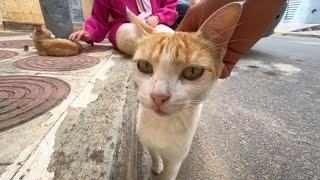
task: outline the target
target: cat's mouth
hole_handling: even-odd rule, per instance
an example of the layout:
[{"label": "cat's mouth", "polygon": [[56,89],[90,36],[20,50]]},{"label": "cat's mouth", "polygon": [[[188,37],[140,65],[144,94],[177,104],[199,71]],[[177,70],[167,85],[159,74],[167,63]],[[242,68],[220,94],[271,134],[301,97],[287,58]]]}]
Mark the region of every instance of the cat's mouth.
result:
[{"label": "cat's mouth", "polygon": [[169,115],[163,111],[162,111],[160,107],[155,107],[154,112],[158,115],[160,116],[164,116]]}]

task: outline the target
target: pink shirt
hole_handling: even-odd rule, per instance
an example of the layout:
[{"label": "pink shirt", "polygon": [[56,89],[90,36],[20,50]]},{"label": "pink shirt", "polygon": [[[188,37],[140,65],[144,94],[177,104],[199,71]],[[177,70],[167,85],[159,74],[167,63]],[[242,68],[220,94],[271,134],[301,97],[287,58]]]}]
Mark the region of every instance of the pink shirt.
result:
[{"label": "pink shirt", "polygon": [[[85,30],[90,34],[93,41],[96,42],[101,42],[105,37],[108,32],[108,38],[115,48],[117,47],[115,41],[116,33],[118,29],[123,23],[127,23],[129,22],[126,15],[126,6],[136,15],[140,14],[135,0],[94,0],[93,8],[91,17],[84,22]],[[152,14],[158,16],[160,20],[160,23],[169,26],[173,25],[178,16],[176,9],[177,4],[179,0],[150,0],[152,7]],[[110,22],[108,22],[108,18],[111,14],[113,20]]]}]

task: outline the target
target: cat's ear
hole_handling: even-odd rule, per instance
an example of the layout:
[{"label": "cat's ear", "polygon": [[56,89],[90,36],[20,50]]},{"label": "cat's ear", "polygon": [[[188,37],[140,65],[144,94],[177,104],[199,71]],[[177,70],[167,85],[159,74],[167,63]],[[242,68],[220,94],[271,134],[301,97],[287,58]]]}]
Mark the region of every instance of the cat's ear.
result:
[{"label": "cat's ear", "polygon": [[198,34],[207,40],[212,41],[213,43],[218,45],[218,51],[221,52],[220,57],[221,55],[222,59],[226,52],[227,45],[231,37],[234,32],[240,18],[241,13],[242,9],[242,3],[238,2],[234,2],[236,3],[231,3],[224,6],[219,9],[208,18],[203,24],[198,31]]},{"label": "cat's ear", "polygon": [[38,32],[43,32],[42,25],[34,25],[33,28],[35,30]]},{"label": "cat's ear", "polygon": [[146,23],[146,22],[141,20],[135,15],[127,8],[126,8],[128,19],[129,19],[131,23],[133,23],[137,26],[138,30],[142,36],[144,36],[154,33],[154,29],[150,26],[147,24]]},{"label": "cat's ear", "polygon": [[43,24],[40,26],[42,30],[45,29],[46,29],[46,28],[45,24]]}]

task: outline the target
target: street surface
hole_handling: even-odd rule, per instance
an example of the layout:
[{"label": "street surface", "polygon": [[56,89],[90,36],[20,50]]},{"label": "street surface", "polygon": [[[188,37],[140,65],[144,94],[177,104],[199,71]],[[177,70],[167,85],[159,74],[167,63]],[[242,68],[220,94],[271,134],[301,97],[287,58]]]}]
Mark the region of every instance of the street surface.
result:
[{"label": "street surface", "polygon": [[189,154],[182,165],[177,180],[216,179],[320,179],[320,39],[274,36],[262,40],[253,48],[252,52],[239,62],[230,78],[218,82],[205,104],[202,115],[202,119]]}]

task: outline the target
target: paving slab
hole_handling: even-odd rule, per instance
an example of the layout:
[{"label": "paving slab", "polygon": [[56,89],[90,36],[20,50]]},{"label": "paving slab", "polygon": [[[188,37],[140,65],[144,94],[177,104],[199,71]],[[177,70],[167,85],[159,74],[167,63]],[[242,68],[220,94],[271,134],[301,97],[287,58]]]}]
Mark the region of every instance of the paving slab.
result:
[{"label": "paving slab", "polygon": [[[131,71],[127,71],[123,74],[117,73],[124,69],[130,69],[130,60],[113,50],[110,43],[99,43],[94,46],[83,44],[84,48],[81,55],[75,61],[82,61],[89,56],[93,59],[99,59],[95,63],[81,69],[65,71],[45,71],[39,67],[31,70],[26,68],[22,69],[14,64],[26,58],[32,59],[43,59],[37,55],[36,50],[31,44],[26,52],[20,44],[31,40],[30,35],[11,32],[0,33],[0,43],[19,41],[4,47],[0,47],[0,51],[9,51],[16,56],[8,57],[4,57],[0,62],[0,76],[5,77],[10,76],[22,76],[56,78],[70,85],[70,93],[60,104],[27,122],[0,132],[0,179],[48,179],[57,178],[47,171],[51,154],[54,153],[54,157],[59,159],[64,158],[56,154],[53,147],[58,145],[65,149],[64,144],[58,144],[61,142],[68,141],[71,139],[57,138],[56,134],[61,125],[65,124],[65,121],[71,121],[72,117],[76,118],[73,122],[80,117],[87,117],[86,112],[84,116],[80,112],[85,111],[91,113],[88,109],[95,110],[100,106],[104,107],[108,106],[119,109],[114,111],[116,119],[109,119],[117,128],[114,129],[114,133],[107,136],[100,134],[100,139],[92,139],[91,143],[96,144],[95,140],[113,142],[112,149],[110,149],[111,144],[101,144],[105,148],[105,155],[110,163],[105,163],[102,169],[106,176],[110,176],[118,170],[112,168],[112,164],[120,166],[124,161],[128,164],[128,170],[126,174],[134,174],[134,161],[130,164],[122,159],[129,154],[126,147],[132,142],[126,134],[132,135],[133,130],[126,128],[127,132],[122,130],[122,125],[134,123],[133,116],[123,116],[136,111],[126,110],[127,114],[123,112],[127,100],[125,90],[129,81]],[[51,59],[37,64],[42,66],[58,65],[62,65]],[[65,64],[71,68],[73,59],[67,56],[66,59],[61,58],[61,62],[70,61]],[[92,129],[97,128],[94,120],[99,120],[99,116],[96,117],[92,115],[88,122],[92,121]],[[109,118],[109,114],[103,114],[106,109],[100,109],[100,116]],[[110,78],[108,73],[113,67],[117,69]],[[127,144],[120,143],[119,139],[126,139]],[[89,106],[90,103],[100,100],[98,104]],[[78,139],[87,138],[79,133]],[[58,171],[53,164],[51,167],[52,171]],[[73,169],[68,171],[75,173],[80,169]],[[76,146],[88,146],[89,144],[83,143]],[[110,104],[108,98],[114,98]],[[106,133],[111,133],[113,129],[109,129]],[[131,152],[131,158],[134,157],[134,152]],[[106,121],[99,121],[102,125]],[[93,174],[88,173],[87,177]],[[109,87],[109,91],[105,90]],[[62,168],[63,164],[59,164]],[[120,158],[113,158],[117,156]]]}]

